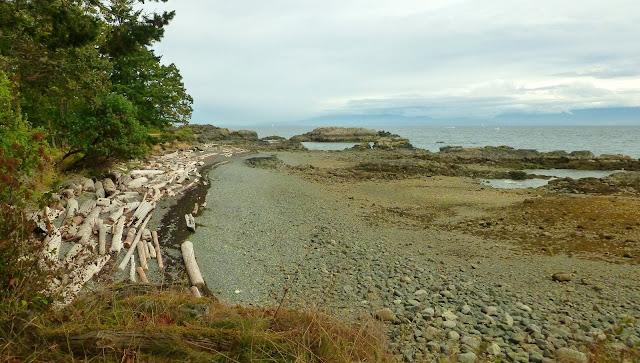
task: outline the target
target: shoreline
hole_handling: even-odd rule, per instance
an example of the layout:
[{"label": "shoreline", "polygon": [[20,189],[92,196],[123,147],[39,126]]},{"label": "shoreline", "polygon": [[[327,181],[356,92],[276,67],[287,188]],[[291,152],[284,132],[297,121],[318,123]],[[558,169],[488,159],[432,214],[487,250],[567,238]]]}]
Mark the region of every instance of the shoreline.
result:
[{"label": "shoreline", "polygon": [[[354,174],[355,166],[368,160],[383,164],[410,154],[389,152],[264,152],[263,164],[255,157],[250,166],[238,159],[215,172],[216,202],[199,219],[205,226],[192,237],[208,285],[224,303],[261,306],[276,305],[284,287],[298,272],[286,300],[289,307],[322,309],[350,322],[363,315],[381,320],[400,361],[415,362],[454,355],[481,360],[490,357],[514,360],[551,361],[567,354],[588,358],[590,347],[608,346],[621,353],[640,337],[640,325],[626,322],[625,317],[640,319],[640,313],[632,304],[639,299],[637,249],[624,240],[634,238],[636,226],[625,230],[626,222],[614,213],[637,214],[638,196],[621,191],[613,195],[576,194],[549,190],[502,190],[483,187],[469,176],[431,174],[428,168],[412,175],[393,178],[383,169],[370,169]],[[581,239],[596,246],[610,240],[630,248],[633,258],[624,257],[621,251],[607,257],[602,249],[581,254],[578,246],[567,245],[568,250],[561,249],[564,240]],[[564,222],[561,230],[553,229],[572,210],[596,209],[595,216],[584,212],[584,221],[599,217],[603,222]],[[555,282],[552,274],[568,272],[570,281]],[[511,220],[508,215],[525,216],[524,220]],[[589,253],[599,254],[607,259],[592,258]],[[603,226],[611,216],[614,226]],[[478,350],[483,345],[491,351]],[[619,326],[625,334],[616,333]]]}]

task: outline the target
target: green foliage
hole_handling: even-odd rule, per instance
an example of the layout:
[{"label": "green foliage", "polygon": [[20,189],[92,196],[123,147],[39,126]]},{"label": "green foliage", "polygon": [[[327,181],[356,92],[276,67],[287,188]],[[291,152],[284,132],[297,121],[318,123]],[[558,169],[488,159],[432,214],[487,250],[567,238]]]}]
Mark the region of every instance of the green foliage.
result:
[{"label": "green foliage", "polygon": [[123,159],[140,157],[145,155],[147,149],[146,144],[148,140],[148,132],[138,121],[136,117],[136,108],[124,96],[116,94],[109,94],[99,101],[95,107],[88,108],[74,117],[69,118],[66,128],[69,132],[68,141],[72,148],[72,152],[81,152],[84,156],[84,160],[92,160]]},{"label": "green foliage", "polygon": [[154,55],[153,51],[142,48],[134,53],[114,59],[114,71],[112,75],[113,85],[113,91],[125,95],[138,108],[138,118],[144,126],[165,129],[173,124],[180,123],[186,124],[191,116],[193,99],[187,93],[180,74],[175,64],[166,65],[160,64],[160,58]]},{"label": "green foliage", "polygon": [[10,82],[4,72],[0,71],[0,203],[15,205],[23,204],[31,195],[30,189],[26,182],[36,168],[44,169],[44,164],[49,161],[46,152],[46,145],[42,140],[45,135],[40,131],[31,129],[30,125],[23,119],[19,107],[16,106]]},{"label": "green foliage", "polygon": [[0,305],[9,303],[14,308],[23,309],[33,302],[38,301],[37,296],[44,279],[30,279],[38,270],[33,268],[38,255],[39,244],[29,240],[33,226],[28,222],[25,211],[33,197],[33,173],[44,170],[49,159],[46,153],[46,144],[43,140],[45,134],[37,130],[33,130],[22,116],[16,101],[12,85],[4,72],[0,71]]},{"label": "green foliage", "polygon": [[[68,150],[65,156],[82,152],[87,157],[101,157],[108,158],[141,156],[144,148],[137,144],[129,150],[119,142],[140,141],[141,126],[146,127],[154,126],[162,130],[176,123],[186,123],[191,115],[193,101],[186,91],[180,74],[175,65],[163,65],[150,47],[163,38],[165,26],[175,17],[175,12],[149,13],[144,11],[143,0],[54,0],[50,1],[0,1],[0,67],[16,84],[19,96],[18,102],[22,111],[32,125],[46,130],[51,145]],[[115,100],[111,94],[120,94],[130,102],[136,111],[130,110],[131,106]],[[116,112],[128,117],[114,117],[108,113],[114,108],[121,108]],[[88,144],[98,138],[109,140],[96,145]],[[77,134],[88,136],[89,140],[79,141]]]}]

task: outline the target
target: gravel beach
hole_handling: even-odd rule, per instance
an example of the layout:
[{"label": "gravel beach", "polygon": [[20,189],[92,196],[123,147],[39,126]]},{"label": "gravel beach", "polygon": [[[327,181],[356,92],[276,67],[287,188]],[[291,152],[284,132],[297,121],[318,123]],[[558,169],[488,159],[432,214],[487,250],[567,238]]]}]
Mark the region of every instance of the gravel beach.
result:
[{"label": "gravel beach", "polygon": [[209,172],[211,187],[206,197],[207,207],[196,219],[197,232],[188,237],[194,244],[198,261],[208,288],[225,303],[274,307],[284,299],[287,307],[310,307],[326,311],[348,320],[374,317],[382,321],[400,361],[430,361],[444,358],[462,362],[503,360],[521,362],[585,362],[605,352],[624,361],[640,345],[640,265],[607,262],[599,259],[571,257],[564,253],[550,254],[535,253],[510,240],[451,226],[487,216],[505,208],[538,196],[539,192],[492,190],[469,178],[438,177],[404,181],[323,181],[292,168],[303,164],[340,165],[340,161],[327,152],[284,152],[275,154],[279,161],[272,167],[250,167],[245,160],[266,155],[248,155],[233,159]]}]

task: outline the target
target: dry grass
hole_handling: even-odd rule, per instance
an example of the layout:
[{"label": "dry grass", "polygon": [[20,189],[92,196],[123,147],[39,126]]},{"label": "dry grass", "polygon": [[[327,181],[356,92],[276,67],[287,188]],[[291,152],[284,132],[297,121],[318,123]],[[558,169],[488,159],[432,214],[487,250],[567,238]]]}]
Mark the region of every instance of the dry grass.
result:
[{"label": "dry grass", "polygon": [[274,318],[274,309],[265,308],[229,307],[209,298],[194,299],[177,289],[146,291],[131,291],[131,285],[113,287],[77,301],[63,311],[35,314],[25,313],[12,316],[2,315],[0,341],[0,360],[13,361],[173,361],[268,362],[385,362],[394,359],[386,350],[387,345],[382,334],[373,321],[365,321],[349,326],[332,317],[317,312],[282,310]]}]

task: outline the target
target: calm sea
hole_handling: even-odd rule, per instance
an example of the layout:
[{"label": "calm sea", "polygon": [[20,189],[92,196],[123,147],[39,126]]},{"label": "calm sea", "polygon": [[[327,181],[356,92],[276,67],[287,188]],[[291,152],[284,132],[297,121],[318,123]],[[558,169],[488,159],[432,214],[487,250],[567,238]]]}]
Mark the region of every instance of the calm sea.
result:
[{"label": "calm sea", "polygon": [[[376,129],[388,131],[409,139],[415,147],[435,151],[444,146],[455,146],[474,147],[507,145],[515,148],[534,149],[541,151],[563,150],[568,151],[589,150],[597,155],[604,154],[619,154],[628,155],[634,158],[640,158],[640,126],[538,126],[534,127],[524,126],[486,127],[477,126],[455,127],[424,126],[420,127],[390,127],[376,127]],[[315,127],[289,127],[276,126],[272,127],[251,128],[258,132],[259,138],[274,135],[289,137],[310,131]]]}]

